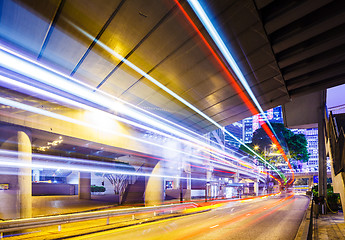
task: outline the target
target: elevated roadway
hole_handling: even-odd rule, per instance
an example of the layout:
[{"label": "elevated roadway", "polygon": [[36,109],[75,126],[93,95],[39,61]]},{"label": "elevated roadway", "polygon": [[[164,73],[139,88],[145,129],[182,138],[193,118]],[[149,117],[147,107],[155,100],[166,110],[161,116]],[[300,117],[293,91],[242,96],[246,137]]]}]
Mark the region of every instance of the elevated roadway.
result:
[{"label": "elevated roadway", "polygon": [[[146,164],[148,178],[143,180],[149,189],[162,189],[156,195],[145,194],[150,205],[159,202],[163,196],[163,177],[169,172],[169,184],[175,182],[174,189],[192,188],[190,162],[199,161],[197,176],[202,176],[204,182],[197,187],[213,194],[217,192],[211,181],[220,177],[212,173],[225,161],[233,163],[219,170],[238,182],[238,178],[251,177],[256,181],[263,180],[259,173],[246,166],[241,170],[233,166],[239,159],[210,152],[204,141],[193,141],[193,147],[189,147],[190,137],[198,137],[229,124],[279,105],[284,105],[287,126],[315,126],[324,95],[318,91],[344,83],[344,41],[345,7],[342,1],[297,1],[291,2],[252,0],[216,1],[206,2],[205,8],[232,53],[237,66],[231,66],[229,58],[203,26],[203,20],[199,18],[188,1],[130,1],[126,0],[110,1],[43,1],[39,3],[24,1],[1,1],[0,52],[0,96],[1,148],[20,152],[15,169],[2,168],[2,177],[9,188],[5,195],[6,202],[15,213],[12,217],[30,217],[31,169],[22,167],[32,164],[31,149],[37,153],[50,152],[52,156],[79,155],[78,159],[104,161],[108,163],[129,162],[135,163],[136,171]],[[79,193],[81,198],[90,198],[91,172],[80,171]],[[161,160],[170,160],[168,166],[160,165]],[[216,158],[218,164],[210,164]],[[205,148],[199,152],[199,145]],[[205,182],[210,189],[206,190]]]}]

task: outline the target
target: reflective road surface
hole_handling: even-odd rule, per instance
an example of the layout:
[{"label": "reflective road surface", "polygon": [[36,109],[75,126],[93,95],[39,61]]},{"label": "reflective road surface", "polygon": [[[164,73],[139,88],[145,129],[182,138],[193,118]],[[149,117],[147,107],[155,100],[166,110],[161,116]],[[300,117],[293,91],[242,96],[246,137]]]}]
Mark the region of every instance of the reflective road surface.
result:
[{"label": "reflective road surface", "polygon": [[306,196],[281,194],[277,196],[268,198],[235,202],[231,202],[206,212],[148,223],[125,228],[117,229],[90,234],[73,238],[74,239],[125,239],[129,240],[154,239],[167,239],[171,240],[176,239],[240,239],[270,239],[289,240],[294,239],[306,209],[307,209],[309,201]]}]

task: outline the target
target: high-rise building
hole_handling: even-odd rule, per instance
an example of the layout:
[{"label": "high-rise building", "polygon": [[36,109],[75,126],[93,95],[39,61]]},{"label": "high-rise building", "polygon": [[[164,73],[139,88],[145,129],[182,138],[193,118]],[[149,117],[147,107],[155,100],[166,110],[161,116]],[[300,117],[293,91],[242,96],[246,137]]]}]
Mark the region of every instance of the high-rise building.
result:
[{"label": "high-rise building", "polygon": [[251,117],[245,118],[247,119],[242,120],[243,124],[243,129],[242,136],[244,143],[250,143],[252,142],[253,132],[255,132],[255,130],[259,129],[264,120],[265,117],[267,118],[269,122],[278,123],[283,123],[282,111],[281,106],[279,106],[272,109],[267,110],[264,114],[266,115],[264,116],[260,114],[255,115]]},{"label": "high-rise building", "polygon": [[309,159],[308,161],[303,167],[304,170],[311,171],[313,172],[318,171],[318,129],[316,128],[312,128],[308,129],[292,129],[290,130],[296,134],[304,134],[306,138],[307,142],[307,147],[309,155]]},{"label": "high-rise building", "polygon": [[[243,140],[243,133],[242,135],[243,127],[243,123],[242,121],[238,121],[238,122],[232,124],[225,127],[225,129],[235,136],[236,138],[241,140],[242,142]],[[241,143],[236,140],[232,137],[226,134],[225,135],[225,146],[228,147],[232,147],[239,148],[241,144]]]},{"label": "high-rise building", "polygon": [[244,143],[250,143],[252,142],[253,132],[253,118],[251,117],[249,118],[245,118],[247,119],[242,120],[243,126],[242,136]]},{"label": "high-rise building", "polygon": [[[242,140],[245,143],[252,143],[253,132],[261,127],[264,118],[260,113],[251,117],[246,118],[239,122],[230,125],[226,127],[226,129]],[[318,171],[318,128],[311,128],[309,129],[292,129],[290,130],[296,134],[305,134],[308,145],[309,161],[303,165],[303,170],[314,171]],[[272,109],[268,110],[264,113],[266,118],[272,123],[284,123],[283,118],[281,105]],[[237,144],[231,139],[226,137],[225,142],[231,143],[234,147]],[[239,137],[239,132],[237,127],[242,126],[242,137]]]}]

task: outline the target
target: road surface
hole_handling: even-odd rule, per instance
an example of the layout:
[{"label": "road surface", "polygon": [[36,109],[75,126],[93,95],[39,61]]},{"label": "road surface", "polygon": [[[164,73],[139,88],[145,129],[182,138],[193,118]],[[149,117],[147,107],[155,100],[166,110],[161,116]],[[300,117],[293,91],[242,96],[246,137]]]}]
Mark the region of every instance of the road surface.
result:
[{"label": "road surface", "polygon": [[262,239],[265,240],[269,239],[290,240],[294,239],[305,211],[307,209],[309,201],[306,196],[281,194],[277,196],[254,200],[235,202],[231,202],[207,212],[170,219],[163,220],[129,227],[89,234],[73,238],[71,239],[102,239],[100,240],[113,239],[139,240],[154,239],[160,240],[163,239],[175,240],[196,239],[224,239],[249,240],[253,239],[258,240]]}]

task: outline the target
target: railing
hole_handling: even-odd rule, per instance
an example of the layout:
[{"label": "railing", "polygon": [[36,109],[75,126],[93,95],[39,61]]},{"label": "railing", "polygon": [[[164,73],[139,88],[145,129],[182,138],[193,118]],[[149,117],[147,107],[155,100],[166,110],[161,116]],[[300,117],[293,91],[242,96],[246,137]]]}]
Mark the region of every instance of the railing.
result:
[{"label": "railing", "polygon": [[12,220],[0,222],[0,239],[4,232],[10,232],[23,230],[27,229],[58,225],[58,229],[61,230],[61,225],[64,224],[74,222],[79,222],[89,220],[101,219],[105,218],[108,226],[109,222],[109,218],[112,217],[124,215],[132,215],[133,219],[134,219],[135,214],[142,213],[153,212],[153,217],[158,213],[166,212],[171,213],[175,212],[180,211],[188,207],[193,207],[197,206],[193,203],[184,203],[178,204],[165,205],[150,207],[145,207],[126,209],[120,209],[104,211],[91,212],[81,213],[77,213],[65,215],[42,217],[23,219]]},{"label": "railing", "polygon": [[146,164],[142,164],[136,171],[137,175],[132,175],[131,178],[131,183],[129,184],[134,184],[140,176],[139,173],[143,173],[143,166]]},{"label": "railing", "polygon": [[312,200],[310,212],[309,224],[307,236],[307,240],[312,240],[313,232],[313,223],[314,225],[313,218],[313,209],[314,205],[313,196],[311,196],[311,202]]},{"label": "railing", "polygon": [[327,122],[326,123],[327,134],[330,145],[330,148],[333,161],[333,167],[335,175],[336,175],[341,172],[344,172],[345,168],[345,136],[343,128],[339,129],[337,125],[337,123],[334,117],[332,112],[331,111]]}]

